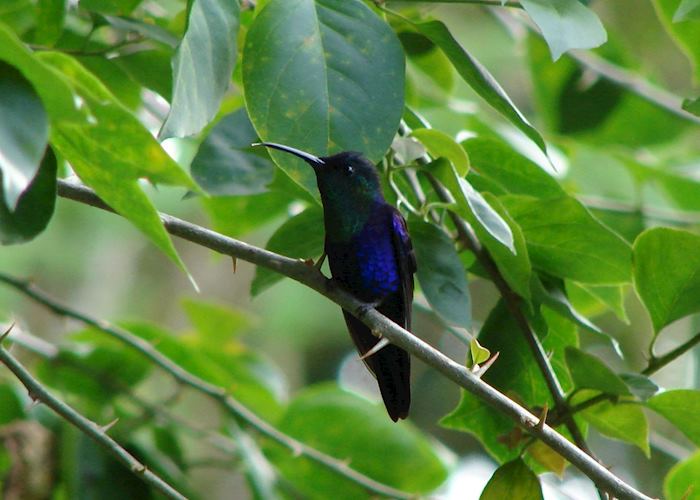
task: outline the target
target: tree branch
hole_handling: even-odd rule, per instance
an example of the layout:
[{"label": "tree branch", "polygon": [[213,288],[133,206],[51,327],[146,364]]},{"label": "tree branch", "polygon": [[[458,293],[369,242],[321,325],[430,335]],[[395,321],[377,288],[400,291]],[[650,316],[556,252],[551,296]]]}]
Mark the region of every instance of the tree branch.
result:
[{"label": "tree branch", "polygon": [[[117,326],[104,321],[95,319],[61,304],[39,289],[31,283],[0,273],[0,281],[16,289],[58,315],[71,318],[98,329],[137,351],[174,378],[178,382],[210,397],[224,408],[228,413],[244,422],[249,426],[292,451],[296,455],[302,455],[315,461],[362,486],[370,492],[384,496],[405,499],[411,498],[411,494],[388,486],[358,472],[351,468],[344,462],[321,452],[283,433],[259,417],[236,399],[226,393],[224,389],[209,383],[184,369],[154,348],[150,343]],[[298,261],[278,256],[304,268],[304,270],[314,269]],[[251,251],[269,252],[242,243]],[[91,205],[106,208],[106,204],[94,201]],[[178,225],[174,217],[160,215],[171,219],[171,224]],[[80,187],[80,189],[90,191],[87,187]],[[193,228],[180,228],[190,230]]]},{"label": "tree branch", "polygon": [[[366,305],[345,291],[335,286],[314,268],[297,259],[291,259],[245,243],[162,213],[161,219],[169,233],[210,249],[270,269],[293,279],[320,293],[357,317],[378,335],[388,338],[392,343],[404,349],[483,401],[510,418],[527,431],[544,442],[573,464],[586,475],[598,486],[618,498],[650,500],[650,498],[618,478],[595,460],[547,425],[541,425],[538,418],[499,392],[476,377],[464,367],[394,323],[373,309],[367,310]],[[58,180],[58,195],[102,208],[107,207],[89,188]],[[250,416],[251,412],[231,398],[222,394],[218,387],[211,396],[231,405],[234,410]],[[279,431],[262,422],[273,434]],[[256,421],[260,422],[256,415],[252,415]]]},{"label": "tree branch", "polygon": [[186,500],[184,496],[150,470],[109,436],[106,434],[105,430],[50,394],[4,347],[0,346],[0,360],[20,381],[26,388],[31,398],[42,402],[93,440],[144,481],[171,499]]}]

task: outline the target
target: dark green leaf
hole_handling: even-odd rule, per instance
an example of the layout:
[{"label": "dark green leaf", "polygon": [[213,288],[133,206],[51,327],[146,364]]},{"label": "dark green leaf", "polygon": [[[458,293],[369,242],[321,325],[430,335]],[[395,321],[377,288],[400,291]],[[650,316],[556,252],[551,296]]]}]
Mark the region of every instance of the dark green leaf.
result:
[{"label": "dark green leaf", "polygon": [[173,60],[173,94],[170,112],[159,134],[161,138],[189,136],[198,133],[211,121],[218,111],[224,95],[230,84],[237,54],[237,37],[239,25],[239,5],[238,1],[220,0],[193,0],[190,6],[187,29]]},{"label": "dark green leaf", "polygon": [[141,96],[142,88],[140,84],[130,78],[126,72],[112,59],[108,59],[101,56],[80,56],[76,58],[82,65],[98,78],[120,103],[131,110],[136,110],[142,105]]},{"label": "dark green leaf", "polygon": [[561,196],[564,192],[555,179],[535,163],[518,153],[507,143],[495,139],[479,137],[466,140],[462,144],[467,151],[474,171],[479,175],[497,184],[505,193],[516,194],[524,194],[543,198]]},{"label": "dark green leaf", "polygon": [[[321,156],[345,150],[361,151],[372,161],[376,162],[384,155],[395,134],[403,111],[404,73],[404,59],[401,45],[393,31],[362,2],[358,0],[271,0],[260,12],[247,33],[243,59],[243,81],[248,112],[262,140],[283,143]],[[270,155],[292,179],[311,193],[316,193],[316,182],[313,172],[301,159],[273,150]]]},{"label": "dark green leaf", "polygon": [[567,196],[544,200],[523,196],[509,195],[500,198],[507,210],[523,231],[527,244],[529,255],[533,265],[553,275],[586,283],[607,285],[629,282],[631,278],[631,253],[629,245],[621,238],[602,225],[575,199]]},{"label": "dark green leaf", "polygon": [[[305,259],[314,259],[321,255],[323,250],[324,232],[323,214],[320,207],[311,207],[288,220],[272,235],[265,249],[291,257]],[[254,278],[251,284],[251,294],[255,296],[284,277],[280,274],[262,267],[257,267]]]},{"label": "dark green leaf", "polygon": [[[9,244],[25,242],[34,238],[44,230],[53,215],[56,197],[56,185],[57,163],[55,156],[51,148],[47,148],[38,172],[24,192],[20,196],[14,211],[8,209],[4,197],[0,191],[0,244]],[[0,181],[4,176],[4,172],[0,172]]]},{"label": "dark green leaf", "polygon": [[426,298],[434,310],[447,321],[465,328],[471,328],[471,302],[465,270],[461,263],[451,239],[438,227],[412,217],[409,221],[409,230],[416,255],[417,265],[417,277]]},{"label": "dark green leaf", "polygon": [[61,35],[66,15],[67,0],[39,0],[37,4],[37,13],[36,26],[34,34],[34,43],[46,46],[53,46]]},{"label": "dark green leaf", "polygon": [[49,131],[47,116],[41,100],[29,81],[13,66],[0,61],[0,132],[0,170],[3,182],[1,188],[4,204],[11,212],[15,210],[20,197],[36,176],[46,149]]},{"label": "dark green leaf", "polygon": [[38,55],[42,62],[59,70],[69,78],[74,91],[89,107],[94,119],[80,124],[60,122],[52,130],[51,143],[69,162],[80,178],[114,209],[128,219],[184,271],[187,272],[159,218],[157,211],[138,184],[138,178],[148,178],[151,182],[178,185],[194,188],[194,184],[189,177],[167,154],[144,126],[115,100],[113,95],[89,72],[72,58],[63,54],[46,52]]},{"label": "dark green leaf", "polygon": [[[278,423],[278,427],[281,431],[330,455],[350,460],[354,469],[385,484],[413,493],[427,493],[439,486],[447,478],[447,470],[430,443],[420,432],[408,423],[395,424],[387,418],[384,408],[330,385],[307,388],[296,397]],[[366,497],[366,491],[356,484],[305,458],[291,455],[288,450],[276,448],[273,458],[284,477],[306,496],[316,499],[350,499]]]},{"label": "dark green leaf", "polygon": [[[648,422],[641,405],[623,401],[615,403],[606,400],[580,412],[580,416],[588,422],[602,434],[608,437],[630,443],[638,447],[649,457],[650,453],[648,434]],[[599,394],[597,391],[583,390],[576,393],[572,400],[573,405]]]},{"label": "dark green leaf", "polygon": [[668,500],[696,500],[700,499],[700,451],[697,451],[688,458],[676,464],[668,473],[664,481],[664,497]]},{"label": "dark green leaf", "polygon": [[501,466],[495,471],[480,496],[480,500],[542,500],[543,498],[540,482],[536,474],[519,458]]},{"label": "dark green leaf", "polygon": [[546,154],[546,145],[542,137],[537,130],[533,127],[516,107],[492,75],[481,64],[462,48],[442,22],[438,21],[429,21],[429,22],[414,24],[417,29],[442,49],[460,75],[486,102],[503,115],[529,138]]},{"label": "dark green leaf", "polygon": [[646,231],[637,238],[634,245],[634,284],[637,292],[649,313],[656,333],[660,332],[665,326],[682,317],[700,311],[700,276],[697,271],[700,264],[700,236],[689,232],[670,228],[654,228]]},{"label": "dark green leaf", "polygon": [[250,151],[250,145],[257,140],[257,135],[251,125],[245,110],[242,108],[224,117],[213,127],[200,147],[191,164],[191,174],[200,186],[212,195],[246,195],[264,192],[274,176],[274,166],[267,157],[266,152],[258,148],[254,151]]},{"label": "dark green leaf", "polygon": [[697,418],[700,413],[700,391],[694,390],[669,390],[656,395],[646,401],[647,406],[663,416],[668,420],[689,439],[698,446],[700,446],[700,419]]},{"label": "dark green leaf", "polygon": [[605,393],[617,395],[629,395],[631,394],[628,388],[621,378],[616,375],[611,369],[596,357],[584,352],[573,346],[568,346],[565,352],[566,362],[573,381],[576,388],[585,389],[594,389]]},{"label": "dark green leaf", "polygon": [[151,428],[155,445],[157,449],[165,455],[183,471],[187,466],[182,448],[178,439],[175,425],[160,425],[156,424]]},{"label": "dark green leaf", "polygon": [[292,200],[281,192],[268,192],[263,194],[247,196],[202,198],[201,201],[212,222],[214,229],[231,237],[239,237],[262,227],[276,218],[284,214],[287,207]]},{"label": "dark green leaf", "polygon": [[16,420],[21,420],[25,418],[26,413],[21,400],[14,386],[4,383],[0,385],[0,427],[10,423]]},{"label": "dark green leaf", "polygon": [[594,48],[606,42],[607,36],[605,29],[597,15],[578,0],[521,0],[521,4],[539,28],[549,47],[552,54],[552,58],[555,62],[563,53],[571,49],[579,49]]},{"label": "dark green leaf", "polygon": [[170,52],[163,50],[146,50],[129,54],[121,55],[112,59],[111,60],[126,72],[134,81],[147,88],[157,93],[167,100],[171,100],[172,88],[172,81],[170,75]]}]

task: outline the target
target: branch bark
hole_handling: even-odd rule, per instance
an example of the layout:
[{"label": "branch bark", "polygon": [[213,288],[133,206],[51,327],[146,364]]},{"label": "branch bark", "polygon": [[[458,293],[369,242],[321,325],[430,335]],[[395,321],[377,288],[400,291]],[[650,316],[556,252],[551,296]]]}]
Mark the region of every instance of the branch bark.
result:
[{"label": "branch bark", "polygon": [[[225,236],[166,214],[160,214],[165,227],[172,234],[217,252],[262,266],[291,278],[316,291],[355,315],[374,332],[407,351],[433,368],[447,378],[510,418],[518,425],[559,453],[591,479],[596,485],[617,498],[647,500],[651,499],[617,477],[591,457],[547,425],[540,423],[538,418],[475,376],[468,370],[382,315],[340,288],[336,287],[317,270],[300,260],[288,258]],[[105,209],[110,208],[88,188],[59,180],[58,191],[60,196]],[[233,403],[230,397],[224,395],[217,389],[213,396],[223,401]],[[246,414],[251,412],[237,403],[232,407]]]}]

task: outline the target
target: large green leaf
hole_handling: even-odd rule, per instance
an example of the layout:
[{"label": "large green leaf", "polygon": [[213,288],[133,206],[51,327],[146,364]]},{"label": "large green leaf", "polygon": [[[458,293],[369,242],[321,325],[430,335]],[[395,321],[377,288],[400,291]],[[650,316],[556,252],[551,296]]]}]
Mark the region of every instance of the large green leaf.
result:
[{"label": "large green leaf", "polygon": [[[323,250],[324,232],[323,212],[320,208],[313,206],[288,220],[272,235],[265,249],[291,257],[306,259],[314,259],[321,255]],[[284,277],[280,274],[263,267],[257,267],[254,278],[251,284],[251,294],[255,296]]]},{"label": "large green leaf", "polygon": [[[616,402],[604,401],[579,412],[580,416],[593,426],[602,434],[611,438],[620,440],[634,445],[641,449],[648,457],[650,453],[648,436],[649,430],[648,422],[641,406],[632,402]],[[577,392],[572,399],[572,404],[576,404],[591,397],[596,396],[600,392],[585,389]]]},{"label": "large green leaf", "polygon": [[120,105],[102,83],[72,58],[63,54],[46,52],[39,55],[42,62],[60,71],[69,78],[74,91],[89,107],[93,119],[81,124],[59,122],[51,131],[51,143],[71,165],[79,177],[113,208],[128,219],[185,272],[185,268],[160,220],[155,208],[138,184],[139,178],[146,178],[153,182],[196,188],[187,174],[172,160],[137,118]]},{"label": "large green leaf", "polygon": [[656,395],[646,401],[647,406],[663,416],[668,420],[689,439],[698,446],[700,446],[700,420],[697,418],[700,413],[700,391],[694,390],[669,390]]},{"label": "large green leaf", "polygon": [[[247,108],[252,121],[261,139],[290,145],[321,156],[343,150],[362,151],[371,161],[378,162],[390,145],[403,111],[404,75],[404,59],[401,45],[393,31],[362,2],[357,0],[271,0],[256,17],[247,35],[243,56],[243,81]],[[301,159],[272,150],[272,157],[293,179],[311,193],[317,193],[314,173]]]},{"label": "large green leaf", "polygon": [[[8,207],[1,191],[0,194],[0,244],[9,244],[25,242],[32,239],[45,229],[53,214],[56,197],[56,185],[57,163],[55,156],[51,148],[46,148],[39,170],[27,188],[20,196],[16,206],[12,212]],[[4,177],[4,172],[0,172],[0,179]]]},{"label": "large green leaf", "polygon": [[80,102],[76,97],[65,77],[58,71],[39,60],[15,35],[8,27],[0,22],[0,59],[17,68],[30,81],[41,98],[52,122],[63,121],[84,121],[86,116],[84,110],[79,109]]},{"label": "large green leaf", "polygon": [[546,154],[546,145],[542,137],[517,108],[499,84],[488,71],[461,46],[441,21],[429,21],[427,22],[414,24],[415,28],[434,43],[439,46],[468,85],[491,106],[505,117],[528,137]]},{"label": "large green leaf", "polygon": [[[427,493],[438,487],[447,478],[447,470],[429,441],[416,429],[408,423],[393,424],[387,417],[384,409],[363,399],[330,385],[307,388],[294,399],[277,425],[280,431],[335,457],[349,461],[353,468],[385,484],[413,493]],[[348,499],[365,498],[367,493],[362,487],[303,457],[293,455],[286,449],[274,448],[270,454],[284,477],[288,481],[306,497],[314,499]]]},{"label": "large green leaf", "polygon": [[245,109],[241,108],[235,112],[225,116],[213,127],[201,145],[191,164],[191,174],[200,186],[212,195],[246,195],[264,192],[274,176],[274,167],[268,158],[264,148],[258,148],[253,152],[249,146],[258,139],[247,116]]},{"label": "large green leaf", "polygon": [[533,265],[555,276],[593,284],[615,284],[629,282],[631,278],[631,249],[624,240],[601,224],[575,199],[567,196],[542,200],[525,196],[508,195],[500,198],[510,214],[521,228],[527,242],[528,251]]},{"label": "large green leaf", "polygon": [[524,463],[522,459],[518,458],[499,467],[493,474],[480,496],[480,500],[543,500],[543,496],[540,483],[536,474]]},{"label": "large green leaf", "polygon": [[672,322],[687,315],[700,311],[700,275],[697,271],[700,267],[700,255],[697,250],[700,246],[700,236],[689,232],[670,228],[659,227],[647,230],[638,237],[634,244],[634,284],[637,292],[649,313],[656,333]]},{"label": "large green leaf", "polygon": [[230,83],[237,56],[237,39],[239,24],[239,5],[238,1],[222,0],[193,0],[190,5],[187,29],[173,59],[173,95],[170,112],[159,134],[160,138],[189,136],[198,133],[213,119],[217,112]]},{"label": "large green leaf", "polygon": [[551,51],[554,62],[565,52],[571,49],[584,49],[597,47],[607,40],[605,29],[597,15],[578,0],[521,0],[521,4],[539,28]]},{"label": "large green leaf", "polygon": [[14,67],[4,62],[0,61],[0,129],[0,170],[3,182],[0,188],[5,207],[14,212],[21,195],[28,187],[38,172],[48,141],[48,119],[41,100],[28,80]]},{"label": "large green leaf", "polygon": [[580,350],[573,346],[568,346],[565,352],[566,362],[573,381],[576,388],[583,389],[594,389],[605,393],[617,395],[632,395],[624,381],[600,360],[596,357]]},{"label": "large green leaf", "polygon": [[409,230],[416,255],[417,265],[417,277],[426,298],[434,310],[447,321],[465,328],[471,328],[471,302],[465,270],[456,251],[452,241],[440,228],[412,217],[409,221]]},{"label": "large green leaf", "polygon": [[676,464],[668,473],[664,481],[664,497],[668,500],[700,500],[700,451],[697,451],[688,458]]}]

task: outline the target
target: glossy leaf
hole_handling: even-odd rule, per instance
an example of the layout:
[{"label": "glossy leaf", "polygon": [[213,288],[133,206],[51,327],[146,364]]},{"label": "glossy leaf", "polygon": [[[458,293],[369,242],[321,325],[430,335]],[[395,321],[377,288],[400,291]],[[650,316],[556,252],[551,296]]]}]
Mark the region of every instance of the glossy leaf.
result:
[{"label": "glossy leaf", "polygon": [[28,80],[14,67],[0,61],[0,120],[0,170],[3,182],[0,188],[5,207],[14,212],[21,195],[28,187],[38,172],[48,141],[48,119],[40,98]]},{"label": "glossy leaf", "polygon": [[634,245],[634,285],[651,318],[656,334],[672,322],[687,315],[700,311],[700,276],[697,272],[700,261],[700,255],[697,250],[700,244],[700,236],[689,232],[670,228],[654,228],[646,231],[637,238]]},{"label": "glossy leaf", "polygon": [[446,321],[465,328],[471,328],[471,302],[465,270],[461,262],[451,239],[439,228],[416,218],[411,218],[408,223],[417,263],[417,271],[416,275],[425,296],[433,309]]},{"label": "glossy leaf", "polygon": [[146,178],[154,182],[194,188],[194,184],[189,177],[168,155],[138,120],[118,103],[110,92],[89,72],[69,56],[57,53],[43,53],[39,55],[42,62],[59,70],[69,78],[74,91],[89,107],[94,118],[93,123],[76,124],[60,122],[51,131],[51,143],[69,162],[80,178],[114,209],[128,219],[186,273],[185,268],[160,220],[155,208],[138,184],[138,178]]},{"label": "glossy leaf", "polygon": [[[288,220],[277,229],[266,245],[266,249],[290,257],[305,259],[315,259],[321,255],[323,250],[324,236],[323,214],[320,207],[311,207]],[[251,284],[251,294],[255,296],[284,277],[280,274],[265,268],[257,267],[254,278]]]},{"label": "glossy leaf", "polygon": [[[650,454],[649,441],[649,424],[640,404],[622,402],[614,403],[606,400],[580,412],[580,416],[593,426],[603,435],[635,445],[644,452],[647,458]],[[572,401],[573,405],[596,395],[598,391],[583,390],[576,393]]]},{"label": "glossy leaf", "polygon": [[212,120],[218,111],[225,93],[229,88],[237,54],[237,37],[239,26],[239,3],[235,1],[221,0],[193,0],[190,4],[187,29],[173,59],[173,94],[170,112],[159,134],[160,138],[189,136],[198,133]]},{"label": "glossy leaf", "polygon": [[569,345],[565,350],[566,362],[573,381],[576,388],[585,389],[594,389],[608,394],[621,395],[630,395],[630,391],[624,381],[619,377],[597,357],[582,351],[577,348]]},{"label": "glossy leaf", "polygon": [[568,196],[543,200],[523,196],[509,195],[500,198],[509,213],[521,228],[526,240],[530,258],[534,266],[556,276],[571,279],[585,283],[606,285],[629,282],[631,278],[631,253],[629,245],[621,238],[602,225],[575,199]]},{"label": "glossy leaf", "polygon": [[[31,240],[44,230],[53,215],[56,197],[56,187],[57,161],[51,148],[46,148],[39,170],[29,185],[20,196],[15,209],[10,212],[1,191],[0,194],[0,245],[20,243]],[[0,179],[4,177],[4,172],[0,172]]]},{"label": "glossy leaf", "polygon": [[[320,156],[345,150],[362,151],[372,162],[377,162],[390,146],[403,111],[404,73],[404,57],[400,43],[393,31],[360,0],[270,0],[258,14],[247,34],[243,57],[243,80],[247,109],[260,138],[265,141],[283,143]],[[292,179],[311,193],[317,193],[314,172],[301,159],[273,150],[270,155]]]},{"label": "glossy leaf", "polygon": [[522,6],[538,26],[551,51],[552,58],[555,62],[563,53],[571,49],[585,49],[597,47],[607,40],[605,29],[597,15],[578,0],[521,0]]},{"label": "glossy leaf", "polygon": [[434,158],[443,157],[447,158],[454,166],[458,176],[462,177],[466,176],[470,166],[469,158],[464,148],[448,135],[438,130],[425,128],[412,131],[411,135],[420,141]]},{"label": "glossy leaf", "polygon": [[664,482],[664,497],[668,500],[696,500],[700,499],[700,451],[697,451],[686,459],[673,466],[666,476]]},{"label": "glossy leaf", "polygon": [[246,195],[264,192],[274,176],[274,166],[268,158],[266,152],[260,148],[252,149],[250,145],[258,139],[244,109],[240,109],[221,119],[211,130],[201,145],[191,164],[191,172],[193,177],[202,188],[212,195]]},{"label": "glossy leaf", "polygon": [[700,421],[697,417],[700,413],[700,391],[694,390],[669,390],[656,395],[646,401],[647,406],[664,417],[689,439],[698,446],[700,446]]},{"label": "glossy leaf", "polygon": [[543,496],[540,483],[536,474],[520,459],[516,459],[501,466],[496,470],[480,495],[480,500],[501,500],[505,499],[514,500],[543,500]]},{"label": "glossy leaf", "polygon": [[502,88],[485,67],[470,55],[457,41],[441,21],[430,21],[414,24],[417,30],[439,46],[468,85],[491,106],[505,117],[537,145],[542,152],[547,153],[546,145],[542,137],[517,108]]},{"label": "glossy leaf", "polygon": [[[406,423],[396,425],[387,418],[384,409],[361,398],[330,385],[323,385],[306,389],[293,400],[277,425],[279,430],[332,456],[350,460],[354,469],[385,484],[413,493],[427,493],[438,487],[447,478],[447,470],[430,443],[417,429]],[[284,477],[306,497],[314,499],[330,498],[339,499],[364,498],[367,492],[360,486],[303,457],[294,456],[286,449],[277,448],[274,452],[273,459]]]}]

